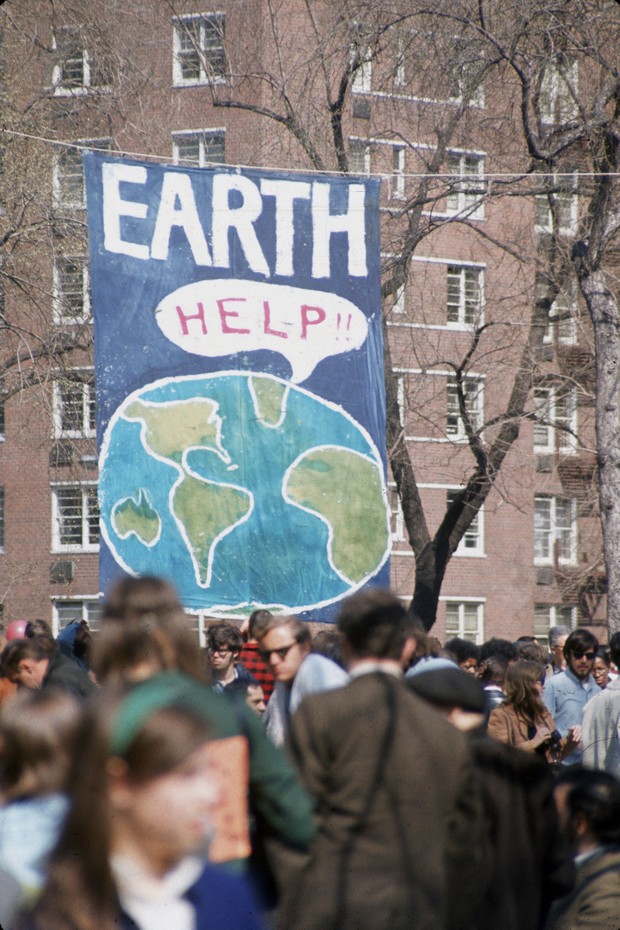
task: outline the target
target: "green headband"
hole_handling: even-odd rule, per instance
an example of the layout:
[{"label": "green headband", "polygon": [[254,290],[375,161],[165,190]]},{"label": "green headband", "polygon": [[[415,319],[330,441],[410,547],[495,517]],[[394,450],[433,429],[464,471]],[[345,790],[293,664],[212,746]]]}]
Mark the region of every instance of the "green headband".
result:
[{"label": "green headband", "polygon": [[159,673],[135,686],[119,706],[111,728],[109,740],[109,753],[113,756],[123,756],[147,719],[158,710],[170,707],[181,707],[192,711],[207,720],[212,719],[205,706],[205,696],[209,696],[206,686],[178,671],[169,670]]}]

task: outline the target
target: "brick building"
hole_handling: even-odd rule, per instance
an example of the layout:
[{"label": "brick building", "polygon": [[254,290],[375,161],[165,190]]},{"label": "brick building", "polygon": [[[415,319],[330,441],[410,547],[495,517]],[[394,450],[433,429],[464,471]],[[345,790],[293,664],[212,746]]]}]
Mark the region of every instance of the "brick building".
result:
[{"label": "brick building", "polygon": [[[530,399],[493,489],[467,529],[445,572],[434,634],[440,638],[539,635],[556,623],[599,625],[604,615],[601,547],[594,476],[591,339],[570,275],[557,276],[551,311],[542,325],[538,316],[541,257],[551,222],[549,199],[516,182],[527,162],[513,140],[518,134],[514,84],[476,45],[445,31],[381,29],[379,23],[356,22],[317,3],[314,23],[302,3],[291,0],[276,15],[263,3],[229,0],[213,10],[185,2],[61,2],[42,8],[36,0],[7,1],[1,9],[4,122],[1,203],[4,397],[0,457],[1,518],[0,595],[4,620],[41,616],[60,626],[77,615],[96,618],[98,596],[95,407],[81,148],[98,148],[187,165],[225,164],[370,173],[382,177],[383,258],[388,279],[410,236],[417,237],[403,281],[386,299],[387,331],[401,409],[401,422],[431,536],[475,466],[476,442],[491,445],[506,415],[528,337],[538,334]],[[406,599],[413,593],[416,566],[392,481],[392,586]],[[549,69],[540,94],[541,118],[551,124],[566,115],[566,72]],[[551,203],[560,214],[556,231],[569,237],[579,217],[579,197],[569,188]],[[341,101],[336,77],[352,72]],[[505,177],[513,184],[505,197],[497,187]]]}]

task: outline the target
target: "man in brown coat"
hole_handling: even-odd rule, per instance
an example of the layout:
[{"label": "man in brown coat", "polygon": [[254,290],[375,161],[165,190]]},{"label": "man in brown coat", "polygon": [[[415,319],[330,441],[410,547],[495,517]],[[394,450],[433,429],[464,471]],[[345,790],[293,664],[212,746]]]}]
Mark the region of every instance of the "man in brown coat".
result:
[{"label": "man in brown coat", "polygon": [[573,845],[577,872],[575,885],[571,893],[554,904],[546,930],[617,930],[620,926],[620,783],[610,773],[572,768],[558,778],[554,792],[561,823]]},{"label": "man in brown coat", "polygon": [[[292,719],[289,736],[290,752],[317,807],[318,833],[305,868],[284,909],[281,926],[291,930],[441,930],[448,927],[446,903],[453,894],[475,903],[485,846],[480,841],[481,817],[469,750],[465,738],[407,688],[402,680],[402,665],[415,647],[405,609],[389,592],[369,588],[347,600],[339,618],[345,656],[353,680],[345,687],[306,698]],[[464,911],[458,927],[475,926]]]}]

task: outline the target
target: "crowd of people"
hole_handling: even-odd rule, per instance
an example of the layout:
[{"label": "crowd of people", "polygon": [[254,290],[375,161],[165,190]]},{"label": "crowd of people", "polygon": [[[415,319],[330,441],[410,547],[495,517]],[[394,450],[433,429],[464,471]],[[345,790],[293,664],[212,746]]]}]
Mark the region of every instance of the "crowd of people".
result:
[{"label": "crowd of people", "polygon": [[399,599],[382,589],[365,589],[343,601],[336,626],[314,634],[297,618],[259,608],[243,623],[211,622],[201,650],[172,585],[158,577],[122,578],[106,595],[99,631],[92,635],[85,621],[74,621],[55,638],[44,620],[10,623],[0,661],[0,930],[492,930],[619,930],[620,917],[620,633],[603,648],[589,630],[552,628],[547,649],[526,635],[515,642],[494,638],[480,646],[456,637],[442,644],[414,625]]}]

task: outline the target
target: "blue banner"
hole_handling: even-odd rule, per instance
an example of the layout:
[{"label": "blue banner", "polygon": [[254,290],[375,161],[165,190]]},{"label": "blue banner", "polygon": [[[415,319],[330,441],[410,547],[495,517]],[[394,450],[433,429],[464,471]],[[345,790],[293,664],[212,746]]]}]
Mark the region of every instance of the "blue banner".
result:
[{"label": "blue banner", "polygon": [[365,584],[389,584],[390,527],[385,484],[385,412],[379,266],[379,183],[373,180],[233,169],[191,169],[136,162],[88,151],[85,155],[100,468],[99,495],[101,517],[100,582],[104,591],[118,574],[160,574],[174,582],[186,608],[216,616],[244,616],[257,607],[295,613],[306,619],[331,621],[340,599]]}]

